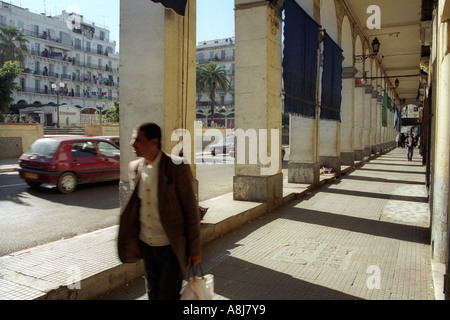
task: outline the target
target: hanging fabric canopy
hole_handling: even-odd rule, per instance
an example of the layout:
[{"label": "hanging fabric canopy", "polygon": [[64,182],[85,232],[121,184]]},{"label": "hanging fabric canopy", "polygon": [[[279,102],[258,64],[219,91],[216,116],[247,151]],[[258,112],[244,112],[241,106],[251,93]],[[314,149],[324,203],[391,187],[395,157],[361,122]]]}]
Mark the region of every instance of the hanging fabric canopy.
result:
[{"label": "hanging fabric canopy", "polygon": [[284,52],[283,67],[283,75],[285,94],[285,103],[284,112],[309,118],[315,118],[316,108],[317,57],[319,45],[318,35],[319,31],[319,25],[293,0],[285,0]]},{"label": "hanging fabric canopy", "polygon": [[382,127],[387,127],[388,117],[388,101],[389,97],[388,97],[387,93],[384,92],[382,104]]},{"label": "hanging fabric canopy", "polygon": [[401,127],[400,129],[399,112],[397,107],[395,104],[394,109],[394,129],[397,129],[395,130],[400,131]]},{"label": "hanging fabric canopy", "polygon": [[178,14],[183,16],[185,15],[185,11],[187,0],[150,0],[155,3],[160,3],[165,7],[173,10]]},{"label": "hanging fabric canopy", "polygon": [[323,66],[322,81],[321,109],[320,114],[320,119],[341,121],[340,111],[341,109],[342,74],[342,54],[343,50],[335,43],[329,35],[325,33],[324,40]]}]

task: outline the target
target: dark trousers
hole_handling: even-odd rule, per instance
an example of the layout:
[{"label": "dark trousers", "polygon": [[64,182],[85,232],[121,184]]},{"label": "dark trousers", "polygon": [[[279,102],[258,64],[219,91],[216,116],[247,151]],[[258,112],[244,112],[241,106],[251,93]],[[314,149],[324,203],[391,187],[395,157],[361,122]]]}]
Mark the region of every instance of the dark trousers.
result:
[{"label": "dark trousers", "polygon": [[149,300],[179,300],[182,283],[183,275],[177,259],[170,245],[161,247],[153,247],[141,242],[143,252],[147,292]]},{"label": "dark trousers", "polygon": [[414,149],[413,147],[407,147],[407,155],[408,161],[412,161],[412,160]]}]

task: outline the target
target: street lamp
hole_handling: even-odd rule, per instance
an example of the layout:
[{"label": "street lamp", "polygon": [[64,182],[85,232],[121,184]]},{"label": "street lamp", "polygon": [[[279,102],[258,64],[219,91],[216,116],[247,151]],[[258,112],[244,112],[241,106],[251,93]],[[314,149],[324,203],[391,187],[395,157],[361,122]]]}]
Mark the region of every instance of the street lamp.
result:
[{"label": "street lamp", "polygon": [[100,117],[99,120],[100,126],[102,123],[102,111],[105,107],[106,106],[104,102],[102,105],[100,105],[97,103],[96,102],[96,107],[99,112]]},{"label": "street lamp", "polygon": [[374,53],[369,55],[355,55],[355,62],[360,63],[367,59],[368,58],[376,57],[380,50],[380,43],[377,37],[376,36],[372,42],[372,49]]},{"label": "street lamp", "polygon": [[64,87],[65,89],[65,84],[61,82],[60,82],[58,90],[55,89],[57,89],[57,85],[54,83],[51,84],[51,88],[56,92],[57,98],[57,128],[60,128],[60,93],[63,92]]}]

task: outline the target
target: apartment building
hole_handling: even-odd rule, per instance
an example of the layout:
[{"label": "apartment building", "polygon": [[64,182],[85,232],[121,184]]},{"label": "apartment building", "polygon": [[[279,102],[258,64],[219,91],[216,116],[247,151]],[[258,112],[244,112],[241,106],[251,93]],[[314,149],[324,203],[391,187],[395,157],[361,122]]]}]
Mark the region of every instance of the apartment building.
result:
[{"label": "apartment building", "polygon": [[27,45],[29,51],[21,65],[23,71],[17,81],[21,89],[14,94],[14,108],[27,117],[46,126],[51,126],[59,123],[61,127],[68,126],[77,126],[96,123],[99,117],[95,113],[104,113],[113,106],[113,101],[118,100],[119,66],[119,56],[116,52],[116,42],[110,38],[110,32],[107,27],[97,26],[94,22],[86,21],[82,15],[63,11],[61,15],[53,16],[33,13],[26,9],[0,1],[0,26],[11,25],[21,30],[29,41]]},{"label": "apartment building", "polygon": [[[230,81],[230,89],[226,92],[220,91],[216,93],[216,98],[215,103],[216,107],[214,121],[218,126],[227,128],[234,127],[235,89],[235,84],[234,80],[235,74],[235,37],[228,38],[199,42],[198,43],[196,50],[198,65],[205,65],[212,61],[216,61],[219,67],[223,66],[226,70]],[[204,125],[210,124],[211,109],[209,99],[209,91],[207,92],[197,92],[197,99],[196,103],[197,107],[197,120],[204,122]]]}]

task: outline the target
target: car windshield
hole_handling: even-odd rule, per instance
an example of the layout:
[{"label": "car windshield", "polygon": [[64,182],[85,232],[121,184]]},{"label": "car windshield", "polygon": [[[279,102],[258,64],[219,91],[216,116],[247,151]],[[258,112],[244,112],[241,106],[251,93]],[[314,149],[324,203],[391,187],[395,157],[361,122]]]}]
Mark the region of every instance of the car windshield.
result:
[{"label": "car windshield", "polygon": [[24,153],[24,155],[29,156],[33,156],[48,158],[53,158],[54,155],[60,144],[60,141],[44,140],[36,140]]}]

